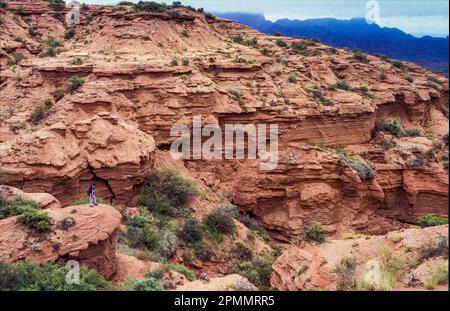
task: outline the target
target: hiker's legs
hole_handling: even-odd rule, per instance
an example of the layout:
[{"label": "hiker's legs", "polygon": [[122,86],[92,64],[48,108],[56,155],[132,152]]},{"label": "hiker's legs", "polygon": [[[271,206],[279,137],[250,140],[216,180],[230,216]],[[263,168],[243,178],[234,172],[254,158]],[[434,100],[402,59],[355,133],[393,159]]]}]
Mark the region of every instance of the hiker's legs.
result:
[{"label": "hiker's legs", "polygon": [[91,207],[93,207],[95,202],[95,196],[92,194],[90,194],[89,197],[89,203]]}]

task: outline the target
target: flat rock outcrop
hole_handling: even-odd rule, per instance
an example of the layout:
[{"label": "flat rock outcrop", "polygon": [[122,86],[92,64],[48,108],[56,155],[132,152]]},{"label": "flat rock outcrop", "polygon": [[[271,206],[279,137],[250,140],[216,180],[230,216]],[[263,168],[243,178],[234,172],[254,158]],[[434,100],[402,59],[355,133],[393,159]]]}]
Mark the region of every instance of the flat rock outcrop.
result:
[{"label": "flat rock outcrop", "polygon": [[[29,260],[39,263],[62,261],[64,263],[69,260],[75,260],[91,269],[95,269],[106,278],[111,278],[116,273],[117,265],[116,248],[117,236],[116,231],[121,221],[121,214],[110,206],[101,204],[94,207],[87,205],[70,206],[65,208],[51,208],[43,210],[49,215],[53,223],[51,232],[47,234],[38,234],[31,232],[23,225],[17,222],[17,217],[12,217],[0,220],[0,260],[7,263],[11,263],[20,260]],[[66,229],[60,227],[62,221],[70,217],[74,220],[74,224]]]}]

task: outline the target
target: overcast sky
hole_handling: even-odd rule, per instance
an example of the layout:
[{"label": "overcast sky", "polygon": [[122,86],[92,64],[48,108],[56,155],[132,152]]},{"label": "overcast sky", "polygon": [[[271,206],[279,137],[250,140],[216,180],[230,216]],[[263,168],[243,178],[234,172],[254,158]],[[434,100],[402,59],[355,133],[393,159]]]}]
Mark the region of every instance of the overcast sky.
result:
[{"label": "overcast sky", "polygon": [[[274,21],[281,18],[298,19],[304,19],[330,17],[341,19],[348,19],[354,17],[365,17],[367,13],[366,0],[248,0],[185,0],[181,3],[191,5],[197,8],[202,7],[211,12],[237,12],[260,13],[264,14],[266,18]],[[402,0],[379,0],[380,8],[380,17],[379,22],[380,26],[395,27],[413,35],[420,36],[424,35],[445,36],[449,35],[449,0],[424,0],[420,1]],[[82,2],[97,4],[115,4],[121,0],[78,0]],[[171,0],[166,0],[165,3],[171,3]]]}]

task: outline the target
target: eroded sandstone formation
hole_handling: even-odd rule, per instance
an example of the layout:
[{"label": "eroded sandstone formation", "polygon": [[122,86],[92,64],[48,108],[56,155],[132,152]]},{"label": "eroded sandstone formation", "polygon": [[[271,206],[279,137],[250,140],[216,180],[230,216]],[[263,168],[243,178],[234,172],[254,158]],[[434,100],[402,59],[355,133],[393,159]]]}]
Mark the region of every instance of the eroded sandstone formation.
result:
[{"label": "eroded sandstone formation", "polygon": [[[448,79],[414,65],[335,48],[310,40],[268,36],[237,23],[180,8],[160,13],[135,13],[126,8],[92,6],[81,12],[81,24],[74,26],[76,38],[62,39],[68,27],[45,2],[36,0],[18,3],[10,1],[9,9],[0,11],[4,26],[0,35],[0,97],[0,170],[11,177],[7,183],[29,191],[49,192],[66,205],[83,196],[87,185],[94,182],[98,185],[98,195],[115,203],[133,205],[143,179],[154,170],[156,154],[169,158],[168,149],[175,137],[169,136],[173,124],[192,125],[192,116],[200,115],[204,124],[268,124],[279,124],[279,164],[273,172],[258,170],[259,160],[192,160],[184,162],[185,167],[209,188],[251,214],[277,239],[287,241],[301,233],[306,225],[319,221],[332,234],[350,230],[368,233],[382,233],[414,223],[424,214],[448,215],[448,120]],[[398,137],[375,129],[377,121],[397,119],[404,129],[419,129],[422,137]],[[374,179],[363,180],[345,158],[343,154],[371,162],[375,172]],[[38,57],[48,48],[44,41],[50,35],[61,41],[65,48],[53,57]],[[53,104],[40,122],[32,122],[30,114],[48,98]],[[85,81],[75,90],[68,89],[68,80],[75,74]],[[12,68],[15,53],[20,53],[25,57]],[[28,33],[31,26],[38,35]]]}]

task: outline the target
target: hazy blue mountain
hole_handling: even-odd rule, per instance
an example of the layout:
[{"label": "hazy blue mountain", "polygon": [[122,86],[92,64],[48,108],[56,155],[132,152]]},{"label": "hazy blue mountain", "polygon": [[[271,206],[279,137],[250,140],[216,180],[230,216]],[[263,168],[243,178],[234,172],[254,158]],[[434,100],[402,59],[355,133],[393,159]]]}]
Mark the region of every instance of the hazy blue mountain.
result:
[{"label": "hazy blue mountain", "polygon": [[385,54],[391,58],[413,62],[434,71],[440,71],[448,76],[449,44],[449,38],[438,38],[427,36],[420,38],[415,37],[396,28],[381,27],[375,24],[369,24],[362,18],[356,18],[348,20],[340,20],[332,18],[301,20],[295,20],[283,19],[273,22],[265,19],[264,15],[241,13],[214,13],[218,16],[238,21],[267,34],[280,33],[287,36],[317,38],[321,41],[337,47],[359,48],[371,54]]}]

